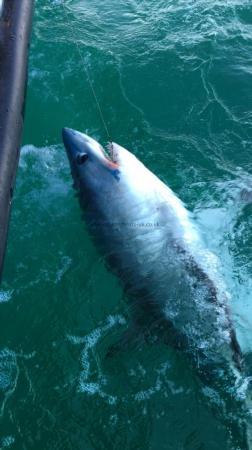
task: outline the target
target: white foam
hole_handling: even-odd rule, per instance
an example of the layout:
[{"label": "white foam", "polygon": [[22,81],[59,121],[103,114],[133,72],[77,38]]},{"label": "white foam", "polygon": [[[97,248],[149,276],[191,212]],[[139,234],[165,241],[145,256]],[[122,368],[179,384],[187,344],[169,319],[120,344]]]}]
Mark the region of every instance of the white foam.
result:
[{"label": "white foam", "polygon": [[3,349],[5,350],[0,351],[0,390],[5,391],[9,389],[13,384],[13,379],[14,381],[15,377],[17,369],[17,365],[16,354],[8,349]]},{"label": "white foam", "polygon": [[12,297],[13,291],[14,290],[7,290],[9,291],[1,290],[0,291],[0,303],[6,303],[10,301]]},{"label": "white foam", "polygon": [[72,262],[72,259],[71,258],[67,256],[63,256],[60,261],[61,267],[56,273],[55,279],[55,283],[56,283],[60,282],[62,278],[67,271],[70,267]]},{"label": "white foam", "polygon": [[10,436],[6,436],[2,438],[0,442],[1,448],[5,448],[10,447],[13,443],[14,445],[15,440],[14,436],[8,435]]},{"label": "white foam", "polygon": [[[107,332],[110,329],[116,326],[126,324],[125,318],[121,315],[109,315],[106,319],[104,325],[98,327],[85,336],[81,337],[68,335],[67,338],[73,345],[83,345],[80,357],[81,371],[79,375],[77,390],[88,395],[98,395],[106,401],[107,403],[112,405],[116,403],[117,399],[116,397],[105,392],[103,389],[107,383],[106,379],[102,374],[99,367],[99,362],[95,354],[94,350],[98,343]],[[97,380],[93,381],[94,372],[97,372]],[[90,369],[92,365],[96,365],[96,371]],[[89,380],[92,374],[92,381]]]},{"label": "white foam", "polygon": [[89,395],[93,395],[97,394],[102,398],[109,404],[111,405],[115,405],[117,401],[117,400],[116,396],[111,396],[113,395],[108,394],[102,390],[99,383],[83,382],[80,380],[78,391],[82,393],[85,393]]},{"label": "white foam", "polygon": [[154,386],[149,388],[145,390],[142,390],[135,394],[135,400],[139,402],[147,400],[156,393],[160,391],[161,389],[161,382],[159,377],[158,377]]},{"label": "white foam", "polygon": [[3,416],[6,403],[15,391],[18,383],[19,375],[20,370],[19,369],[18,360],[19,358],[27,360],[34,356],[35,352],[29,354],[17,353],[7,348],[3,348],[5,349],[0,350],[0,392],[2,392],[4,397],[2,402],[0,405],[0,418]]},{"label": "white foam", "polygon": [[[46,170],[48,176],[48,171],[53,173],[58,171],[59,166],[62,167],[62,151],[60,152],[62,149],[55,145],[50,146],[46,147],[36,147],[33,145],[26,145],[21,148],[20,160],[19,165],[21,169],[27,169],[30,165],[34,169],[38,170],[43,175],[45,170]],[[67,161],[63,159],[67,168]],[[55,164],[57,159],[58,159],[59,164]]]}]

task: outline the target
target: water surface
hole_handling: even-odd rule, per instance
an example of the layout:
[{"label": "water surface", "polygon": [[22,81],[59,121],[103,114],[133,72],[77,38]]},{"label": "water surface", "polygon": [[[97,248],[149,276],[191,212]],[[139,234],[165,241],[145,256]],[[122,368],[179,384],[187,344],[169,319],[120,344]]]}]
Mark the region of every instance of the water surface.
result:
[{"label": "water surface", "polygon": [[97,93],[109,131],[114,140],[134,152],[153,171],[170,186],[194,213],[209,248],[219,255],[225,280],[232,295],[231,306],[237,331],[243,350],[249,352],[252,346],[252,312],[251,299],[252,277],[252,206],[240,204],[240,190],[252,185],[251,140],[252,11],[251,2],[244,0],[103,0],[40,0],[36,5],[31,52],[24,138],[12,216],[4,279],[0,292],[0,448],[43,450],[135,449],[140,450],[210,450],[227,449],[227,432],[208,407],[199,382],[182,357],[165,345],[144,346],[110,359],[105,358],[107,349],[127,327],[129,316],[119,283],[106,269],[85,228],[74,192],[68,164],[61,140],[61,127],[67,126],[82,130],[104,143],[107,139],[87,79],[87,70]]}]

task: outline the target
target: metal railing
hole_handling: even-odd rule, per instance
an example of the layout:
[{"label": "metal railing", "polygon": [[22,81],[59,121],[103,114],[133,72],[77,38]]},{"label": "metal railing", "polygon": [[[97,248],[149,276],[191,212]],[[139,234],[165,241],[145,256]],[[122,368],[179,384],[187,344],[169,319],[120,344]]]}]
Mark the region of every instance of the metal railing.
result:
[{"label": "metal railing", "polygon": [[1,18],[3,11],[4,4],[4,0],[0,0],[0,18]]},{"label": "metal railing", "polygon": [[29,44],[34,0],[0,0],[0,4],[2,15],[2,20],[0,20],[0,281],[6,247],[9,221],[17,167],[19,158],[20,144],[24,118],[24,107],[27,76],[27,68]]}]

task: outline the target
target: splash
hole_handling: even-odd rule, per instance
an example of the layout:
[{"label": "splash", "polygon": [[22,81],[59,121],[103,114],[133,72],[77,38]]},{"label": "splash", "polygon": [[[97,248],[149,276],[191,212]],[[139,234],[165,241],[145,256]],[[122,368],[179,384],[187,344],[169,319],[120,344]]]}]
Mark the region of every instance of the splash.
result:
[{"label": "splash", "polygon": [[0,290],[0,304],[2,303],[6,303],[10,301],[12,297],[14,291],[12,290]]}]

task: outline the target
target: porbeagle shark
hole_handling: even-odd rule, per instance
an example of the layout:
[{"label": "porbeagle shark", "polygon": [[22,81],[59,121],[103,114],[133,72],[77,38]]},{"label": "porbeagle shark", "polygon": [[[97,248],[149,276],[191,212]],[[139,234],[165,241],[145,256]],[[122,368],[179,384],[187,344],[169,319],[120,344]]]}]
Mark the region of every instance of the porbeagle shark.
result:
[{"label": "porbeagle shark", "polygon": [[[205,247],[202,237],[189,212],[176,194],[130,152],[116,143],[110,144],[110,154],[94,139],[80,132],[67,128],[63,128],[63,139],[69,160],[74,181],[89,230],[108,266],[119,278],[132,310],[134,327],[146,334],[153,331],[162,335],[165,340],[185,354],[190,364],[195,370],[204,387],[219,399],[217,409],[229,431],[231,442],[235,449],[252,449],[250,417],[248,401],[240,396],[238,386],[247,381],[242,372],[242,356],[233,326],[228,306],[229,296],[221,275],[220,263],[217,257]],[[127,341],[125,335],[120,342]]]}]

